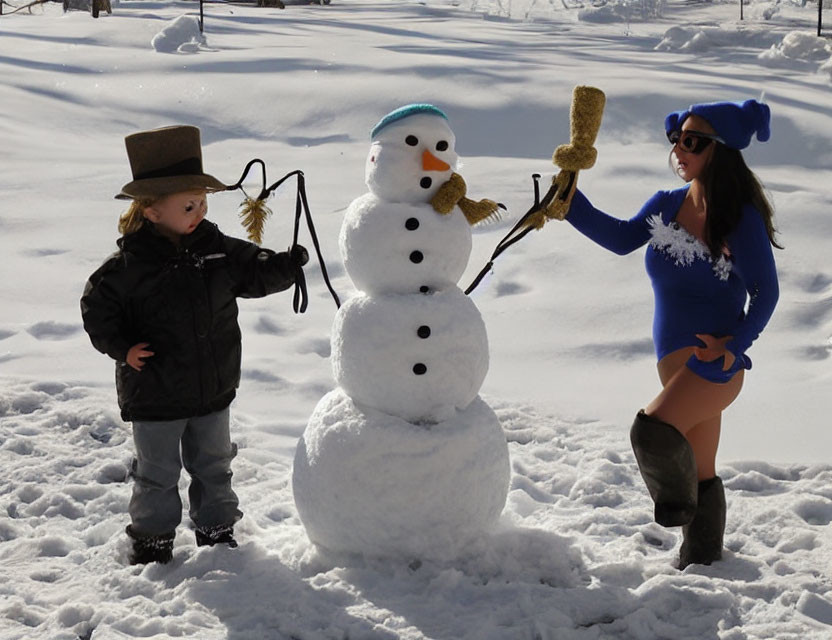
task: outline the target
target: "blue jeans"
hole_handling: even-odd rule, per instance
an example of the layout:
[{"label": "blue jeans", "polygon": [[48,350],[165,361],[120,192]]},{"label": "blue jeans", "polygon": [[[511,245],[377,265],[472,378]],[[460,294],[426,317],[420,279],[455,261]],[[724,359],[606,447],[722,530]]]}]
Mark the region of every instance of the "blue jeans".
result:
[{"label": "blue jeans", "polygon": [[170,421],[133,421],[133,435],[136,453],[133,463],[133,475],[135,482],[129,508],[133,531],[139,535],[161,535],[173,532],[181,521],[182,506],[177,485],[183,463],[191,478],[189,490],[190,518],[197,527],[209,527],[237,522],[243,515],[238,509],[239,500],[231,488],[231,463],[237,452],[236,445],[230,442],[229,423],[229,408],[218,412],[195,418]]}]

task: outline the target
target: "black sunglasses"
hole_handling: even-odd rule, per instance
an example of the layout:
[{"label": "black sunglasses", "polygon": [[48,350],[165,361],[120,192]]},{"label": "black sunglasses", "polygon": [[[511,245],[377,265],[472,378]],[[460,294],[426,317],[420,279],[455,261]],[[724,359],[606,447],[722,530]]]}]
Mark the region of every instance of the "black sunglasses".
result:
[{"label": "black sunglasses", "polygon": [[712,134],[691,130],[683,131],[679,130],[668,132],[667,137],[671,144],[676,145],[683,151],[694,154],[699,154],[707,148],[713,141],[725,143],[720,137]]}]

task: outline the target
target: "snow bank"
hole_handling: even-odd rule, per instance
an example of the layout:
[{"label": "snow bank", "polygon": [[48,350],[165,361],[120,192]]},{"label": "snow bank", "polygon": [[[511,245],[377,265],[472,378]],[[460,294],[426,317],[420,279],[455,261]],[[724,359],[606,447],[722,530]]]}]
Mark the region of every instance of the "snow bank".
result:
[{"label": "snow bank", "polygon": [[[775,31],[726,27],[703,27],[689,26],[673,26],[665,32],[663,38],[653,49],[660,51],[672,51],[703,54],[715,49],[735,50],[739,47],[763,50],[755,56],[762,65],[774,68],[792,68],[798,70],[809,68],[818,61],[827,61],[818,68],[818,72],[832,76],[832,47],[828,40],[805,31],[792,31],[781,36]],[[772,17],[766,14],[766,19]]]},{"label": "snow bank", "polygon": [[778,40],[778,36],[763,30],[749,30],[731,27],[704,27],[692,25],[672,27],[665,32],[661,41],[653,49],[657,51],[674,51],[703,53],[715,48],[729,47],[735,49],[739,47],[756,48],[768,47],[772,45]]},{"label": "snow bank", "polygon": [[[819,67],[818,73],[828,75],[830,80],[832,83],[832,56],[826,62]],[[832,344],[832,338],[830,338],[830,344]]]},{"label": "snow bank", "polygon": [[151,45],[157,52],[166,53],[196,53],[207,45],[207,41],[199,26],[199,20],[194,16],[182,15],[170,22],[157,34],[151,39]]},{"label": "snow bank", "polygon": [[779,43],[774,44],[767,50],[757,56],[762,62],[771,66],[788,66],[793,62],[801,63],[805,62],[826,61],[832,60],[832,46],[826,39],[804,31],[792,31],[785,35]]}]

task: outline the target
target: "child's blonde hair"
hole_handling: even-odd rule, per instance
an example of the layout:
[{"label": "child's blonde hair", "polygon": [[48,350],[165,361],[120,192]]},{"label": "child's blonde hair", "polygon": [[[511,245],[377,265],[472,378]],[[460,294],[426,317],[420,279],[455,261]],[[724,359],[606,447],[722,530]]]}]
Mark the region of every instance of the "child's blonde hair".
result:
[{"label": "child's blonde hair", "polygon": [[143,199],[134,199],[126,211],[120,216],[118,224],[118,230],[123,236],[139,230],[144,223],[144,209],[152,205],[154,200],[145,198]]}]

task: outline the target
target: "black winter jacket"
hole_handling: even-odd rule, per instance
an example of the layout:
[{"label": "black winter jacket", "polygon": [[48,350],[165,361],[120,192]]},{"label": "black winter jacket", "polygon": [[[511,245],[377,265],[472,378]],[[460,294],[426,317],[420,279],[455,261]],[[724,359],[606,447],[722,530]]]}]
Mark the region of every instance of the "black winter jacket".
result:
[{"label": "black winter jacket", "polygon": [[[81,310],[85,329],[96,349],[116,360],[116,381],[119,404],[123,420],[174,420],[204,415],[226,408],[235,396],[240,379],[241,355],[241,334],[238,322],[237,297],[261,297],[290,287],[300,266],[294,264],[288,252],[276,253],[245,241],[225,236],[213,223],[204,220],[191,235],[183,236],[179,247],[157,232],[151,223],[117,240],[119,249],[90,277],[81,300]],[[150,343],[147,349],[155,354],[147,358],[141,372],[126,364],[127,351],[140,342]]]}]

